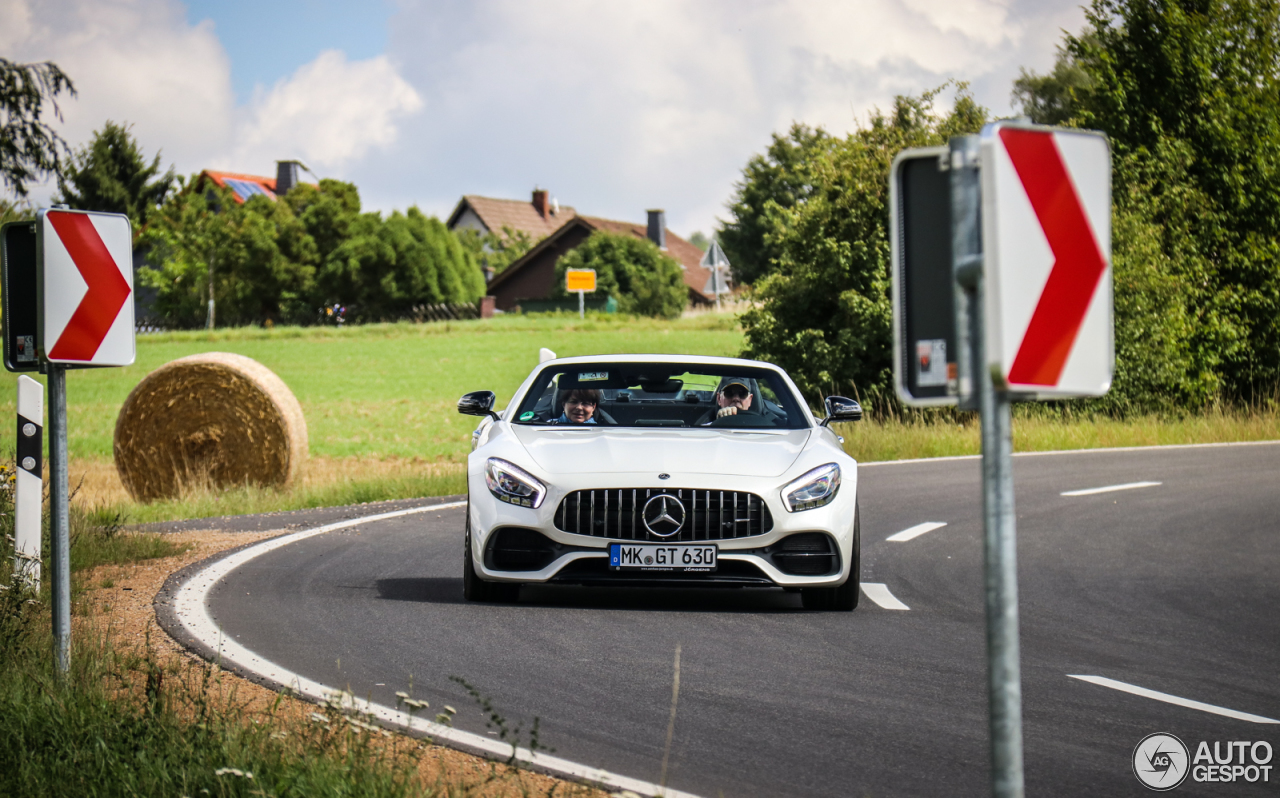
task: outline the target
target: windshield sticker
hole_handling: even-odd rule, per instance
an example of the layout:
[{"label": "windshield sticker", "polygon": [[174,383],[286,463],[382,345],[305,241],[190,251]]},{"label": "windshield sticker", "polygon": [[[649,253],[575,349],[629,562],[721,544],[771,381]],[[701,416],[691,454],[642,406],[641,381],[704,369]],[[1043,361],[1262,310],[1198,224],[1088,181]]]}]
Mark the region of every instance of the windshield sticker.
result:
[{"label": "windshield sticker", "polygon": [[608,372],[584,372],[577,375],[578,382],[607,381],[609,378]]},{"label": "windshield sticker", "polygon": [[533,411],[527,411],[520,416],[520,421],[526,421],[532,419],[535,415]]}]

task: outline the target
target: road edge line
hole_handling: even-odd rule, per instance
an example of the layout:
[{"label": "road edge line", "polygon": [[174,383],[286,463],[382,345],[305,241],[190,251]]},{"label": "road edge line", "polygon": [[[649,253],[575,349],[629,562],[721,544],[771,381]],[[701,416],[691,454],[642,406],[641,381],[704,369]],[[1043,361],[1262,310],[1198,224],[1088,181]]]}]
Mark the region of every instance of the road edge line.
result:
[{"label": "road edge line", "polygon": [[[340,695],[345,709],[375,717],[387,730],[428,737],[435,743],[489,759],[506,760],[512,755],[511,745],[420,718],[414,718],[397,709],[354,697],[340,688],[304,678],[225,637],[209,613],[207,603],[208,593],[232,571],[264,554],[311,537],[372,522],[428,512],[466,506],[465,500],[410,508],[348,519],[255,542],[213,556],[173,573],[152,602],[160,626],[176,643],[222,668],[267,687],[319,705]],[[515,759],[532,770],[574,781],[661,798],[694,798],[698,796],[545,754],[518,747]]]},{"label": "road edge line", "polygon": [[[1174,444],[1143,446],[1095,448],[1023,452],[1013,452],[1013,457],[1025,457],[1095,453],[1136,452],[1154,450],[1273,445],[1280,445],[1280,440],[1266,440],[1262,441],[1244,441],[1186,444]],[[980,460],[981,454],[881,461],[859,462],[859,467],[885,466],[893,465],[971,460]]]}]

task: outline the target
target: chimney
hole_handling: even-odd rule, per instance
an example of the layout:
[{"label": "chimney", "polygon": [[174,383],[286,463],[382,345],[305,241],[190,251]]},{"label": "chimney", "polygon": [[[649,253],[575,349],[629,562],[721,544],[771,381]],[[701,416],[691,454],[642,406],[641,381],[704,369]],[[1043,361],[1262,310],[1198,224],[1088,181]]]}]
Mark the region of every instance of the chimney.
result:
[{"label": "chimney", "polygon": [[290,190],[298,184],[298,175],[299,161],[288,160],[290,161],[277,161],[277,168],[276,187],[275,194],[282,197]]},{"label": "chimney", "polygon": [[665,212],[661,209],[647,210],[648,217],[647,230],[647,237],[657,245],[662,250],[666,251],[665,234],[666,230],[665,219]]},{"label": "chimney", "polygon": [[548,214],[548,193],[546,190],[535,188],[532,193],[532,204],[541,217],[545,219]]}]

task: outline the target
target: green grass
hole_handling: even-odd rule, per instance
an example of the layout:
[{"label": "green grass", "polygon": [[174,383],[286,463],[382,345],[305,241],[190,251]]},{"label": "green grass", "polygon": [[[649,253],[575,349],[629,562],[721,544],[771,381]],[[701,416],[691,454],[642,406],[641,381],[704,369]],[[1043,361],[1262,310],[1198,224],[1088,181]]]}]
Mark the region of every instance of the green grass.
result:
[{"label": "green grass", "polygon": [[[1013,448],[1015,452],[1053,451],[1102,448],[1273,440],[1280,439],[1280,409],[1273,406],[1244,411],[1214,409],[1198,415],[1179,417],[1145,416],[1123,419],[1066,415],[1058,418],[1032,407],[1015,407],[1013,423]],[[980,428],[975,414],[936,412],[917,415],[910,419],[870,420],[839,425],[838,431],[845,439],[845,450],[861,462],[869,462],[981,454]]]},{"label": "green grass", "polygon": [[273,489],[249,486],[220,491],[194,491],[180,498],[145,504],[130,503],[115,509],[126,514],[130,523],[144,523],[169,520],[258,513],[349,505],[396,499],[463,494],[467,491],[465,473],[460,469],[446,473],[415,473],[363,480],[333,482],[321,485],[300,487],[285,493]]},{"label": "green grass", "polygon": [[[548,347],[562,356],[631,352],[736,355],[743,338],[732,316],[708,316],[670,321],[592,313],[584,322],[568,315],[498,317],[490,320],[423,324],[401,323],[350,327],[252,328],[140,335],[137,339],[137,361],[130,367],[71,371],[68,376],[68,444],[71,457],[111,458],[115,420],[129,392],[147,373],[172,360],[195,353],[226,351],[251,357],[274,371],[292,390],[304,409],[313,455],[340,457],[372,454],[459,462],[465,455],[476,419],[457,414],[456,401],[465,392],[484,389],[496,391],[502,407],[538,361],[539,347]],[[6,374],[7,388],[0,388],[0,413],[13,417],[16,375]]]}]

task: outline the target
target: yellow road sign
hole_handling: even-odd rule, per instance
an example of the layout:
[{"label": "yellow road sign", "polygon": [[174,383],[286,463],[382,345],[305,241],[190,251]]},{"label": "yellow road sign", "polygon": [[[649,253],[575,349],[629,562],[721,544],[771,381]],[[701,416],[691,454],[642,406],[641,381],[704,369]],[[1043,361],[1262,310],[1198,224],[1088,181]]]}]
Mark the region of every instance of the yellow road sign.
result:
[{"label": "yellow road sign", "polygon": [[594,292],[596,289],[596,272],[592,269],[587,270],[566,270],[566,291],[573,291]]}]

